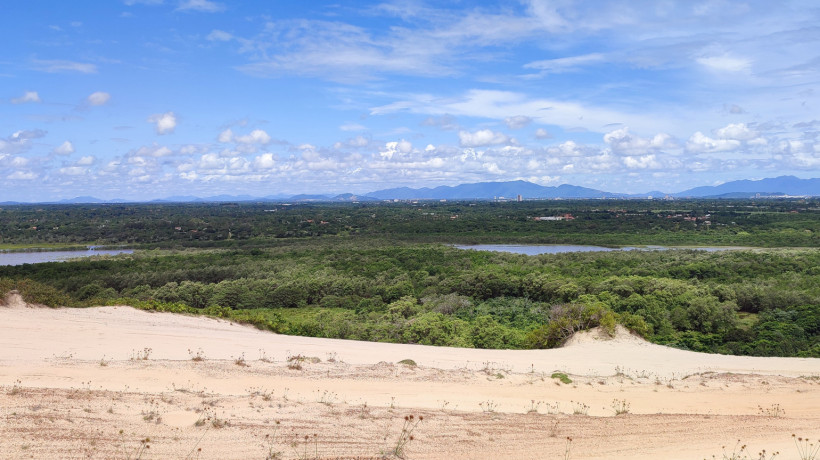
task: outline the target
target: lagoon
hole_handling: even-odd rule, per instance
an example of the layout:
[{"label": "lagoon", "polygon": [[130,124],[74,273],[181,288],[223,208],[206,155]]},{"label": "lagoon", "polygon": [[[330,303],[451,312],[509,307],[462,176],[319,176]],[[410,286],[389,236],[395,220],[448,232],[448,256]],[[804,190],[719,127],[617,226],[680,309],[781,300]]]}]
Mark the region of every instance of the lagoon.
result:
[{"label": "lagoon", "polygon": [[0,252],[0,266],[10,266],[48,262],[57,262],[80,258],[95,256],[107,255],[128,254],[133,253],[133,250],[128,249],[108,250],[98,249],[91,247],[86,250],[54,251],[39,251],[35,249],[24,252]]}]

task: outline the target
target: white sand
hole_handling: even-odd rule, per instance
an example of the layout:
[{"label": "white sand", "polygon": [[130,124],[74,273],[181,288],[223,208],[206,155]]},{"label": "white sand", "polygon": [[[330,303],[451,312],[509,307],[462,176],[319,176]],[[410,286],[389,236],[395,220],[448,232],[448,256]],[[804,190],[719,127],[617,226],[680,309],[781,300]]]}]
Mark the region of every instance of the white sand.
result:
[{"label": "white sand", "polygon": [[[260,437],[270,433],[274,418],[282,421],[292,439],[273,442],[286,458],[294,457],[295,429],[322,432],[322,456],[372,456],[389,449],[400,431],[401,415],[408,411],[428,414],[407,454],[416,458],[509,458],[543,458],[546,451],[562,457],[567,436],[573,436],[572,458],[703,458],[721,454],[720,447],[738,439],[758,448],[793,450],[790,432],[820,438],[820,359],[738,357],[695,353],[650,344],[621,330],[615,339],[605,340],[592,333],[578,334],[565,348],[552,350],[479,350],[282,336],[215,319],[139,311],[126,306],[79,309],[32,308],[11,295],[0,309],[0,400],[5,428],[0,428],[0,458],[71,456],[90,449],[105,459],[117,441],[124,446],[138,446],[140,430],[156,432],[152,454],[174,458],[191,446],[203,447],[202,458],[263,458]],[[213,429],[197,444],[204,429],[192,426],[203,415],[220,411],[235,424],[220,430]],[[294,354],[320,358],[320,363],[303,362],[303,370],[289,369],[285,360]],[[58,442],[37,441],[60,420],[70,420],[64,430],[48,431]],[[153,404],[161,405],[162,423],[143,420]],[[630,415],[614,417],[613,401],[626,401]],[[557,370],[570,374],[573,384],[563,385],[549,376]],[[419,368],[394,364],[403,359],[414,359]],[[199,362],[190,360],[200,349],[206,360]],[[126,438],[114,436],[118,426],[125,427]],[[201,411],[208,399],[216,401],[207,412]],[[46,400],[50,409],[31,410]],[[80,394],[86,402],[79,405],[71,396]],[[234,364],[242,356],[248,366]],[[635,436],[652,436],[650,443]],[[560,429],[547,429],[557,422]],[[571,415],[580,411],[591,416]]]}]

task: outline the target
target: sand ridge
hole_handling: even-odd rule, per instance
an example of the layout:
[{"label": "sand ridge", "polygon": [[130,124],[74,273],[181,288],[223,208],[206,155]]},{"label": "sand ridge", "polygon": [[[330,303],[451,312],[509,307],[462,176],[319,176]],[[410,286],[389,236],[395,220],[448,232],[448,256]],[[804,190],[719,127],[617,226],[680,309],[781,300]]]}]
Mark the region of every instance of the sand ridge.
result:
[{"label": "sand ridge", "polygon": [[[820,359],[738,357],[700,354],[649,344],[623,330],[607,341],[594,331],[575,336],[566,347],[554,350],[477,350],[283,336],[217,319],[141,311],[126,306],[77,309],[26,308],[19,299],[5,299],[14,308],[0,308],[0,421],[0,458],[53,458],[57,457],[130,458],[121,452],[140,448],[140,439],[151,438],[151,458],[183,458],[192,451],[202,458],[265,458],[265,453],[278,452],[280,458],[301,458],[307,449],[316,458],[374,458],[393,452],[407,414],[424,416],[404,454],[409,458],[563,458],[571,436],[571,458],[705,458],[738,439],[757,449],[791,451],[791,433],[820,438]],[[551,376],[556,371],[567,373],[572,382],[566,385]],[[413,359],[419,366],[397,364],[401,359]],[[619,407],[628,413],[614,416]]]}]

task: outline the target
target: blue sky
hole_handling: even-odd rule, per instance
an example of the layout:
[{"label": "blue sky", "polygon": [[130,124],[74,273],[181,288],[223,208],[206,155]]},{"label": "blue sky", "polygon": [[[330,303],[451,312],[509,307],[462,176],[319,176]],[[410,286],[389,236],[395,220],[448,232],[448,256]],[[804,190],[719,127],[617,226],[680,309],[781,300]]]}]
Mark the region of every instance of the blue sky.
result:
[{"label": "blue sky", "polygon": [[175,195],[359,193],[398,186],[416,187],[524,179],[543,185],[572,184],[619,192],[678,191],[696,186],[790,174],[805,178],[820,176],[820,11],[816,1],[574,1],[428,2],[411,0],[384,2],[154,0],[58,1],[6,2],[0,28],[0,200],[40,201],[91,195],[101,198],[152,199]]}]

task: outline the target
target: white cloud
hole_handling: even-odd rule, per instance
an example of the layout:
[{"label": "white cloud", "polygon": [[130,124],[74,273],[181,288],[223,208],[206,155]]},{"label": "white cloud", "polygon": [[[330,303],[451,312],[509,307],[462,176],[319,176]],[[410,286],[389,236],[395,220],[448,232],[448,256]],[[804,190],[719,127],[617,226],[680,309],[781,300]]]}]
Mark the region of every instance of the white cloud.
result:
[{"label": "white cloud", "polygon": [[518,115],[520,116],[507,117],[504,121],[508,128],[516,130],[527,126],[532,122],[532,118],[526,116],[522,116]]},{"label": "white cloud", "polygon": [[63,167],[59,169],[59,173],[63,175],[74,176],[80,176],[84,175],[88,172],[87,168],[80,166],[69,166],[67,167]]},{"label": "white cloud", "polygon": [[31,61],[32,63],[32,68],[35,70],[51,73],[60,73],[73,72],[87,74],[92,74],[97,73],[97,66],[93,64],[76,62],[64,60],[41,60],[35,59]]},{"label": "white cloud", "polygon": [[[236,143],[255,145],[265,145],[271,142],[271,138],[265,131],[260,129],[252,130],[249,134],[242,136],[234,136],[233,139]],[[222,137],[220,134],[220,138]]]},{"label": "white cloud", "polygon": [[343,131],[363,131],[367,129],[366,127],[360,124],[354,123],[347,123],[340,126],[339,129]]},{"label": "white cloud", "polygon": [[656,134],[653,138],[649,139],[639,137],[630,133],[628,127],[623,127],[605,134],[603,138],[606,143],[617,153],[637,154],[664,149],[670,149],[677,148],[677,144],[671,136],[665,133]]},{"label": "white cloud", "polygon": [[266,153],[256,157],[253,162],[253,168],[256,170],[266,170],[273,169],[276,165],[276,159],[272,153]]},{"label": "white cloud", "polygon": [[233,35],[227,32],[218,29],[214,29],[206,38],[207,40],[212,41],[229,41],[233,39]]},{"label": "white cloud", "polygon": [[169,156],[173,153],[171,149],[165,146],[160,146],[156,144],[151,145],[153,146],[143,146],[130,154],[135,158],[138,158],[141,163],[144,157],[148,157],[159,158]]},{"label": "white cloud", "polygon": [[739,148],[741,144],[740,141],[732,139],[712,139],[698,131],[690,137],[686,145],[686,149],[691,152],[700,153],[726,152],[735,150]]},{"label": "white cloud", "polygon": [[150,116],[147,120],[150,123],[155,123],[157,127],[155,127],[157,134],[161,135],[165,134],[172,133],[177,125],[177,120],[175,114],[172,112],[167,112],[163,114],[155,114]]},{"label": "white cloud", "polygon": [[92,106],[100,106],[104,105],[109,101],[111,97],[109,93],[103,92],[97,91],[99,92],[95,92],[88,96],[87,103]]},{"label": "white cloud", "polygon": [[719,139],[732,139],[746,141],[754,139],[758,137],[759,133],[749,128],[743,123],[739,123],[735,124],[730,124],[723,128],[716,130],[715,133]]},{"label": "white cloud", "polygon": [[751,66],[751,60],[746,58],[733,57],[727,54],[719,56],[714,56],[697,58],[696,61],[700,64],[712,70],[726,72],[741,72],[749,70]]},{"label": "white cloud", "polygon": [[90,156],[84,156],[78,160],[75,164],[78,166],[88,166],[92,165],[96,162],[96,158],[94,156],[88,155]]},{"label": "white cloud", "polygon": [[542,128],[540,128],[535,131],[535,137],[538,139],[548,139],[553,137],[548,131]]},{"label": "white cloud", "polygon": [[658,169],[662,167],[661,163],[656,159],[656,154],[648,154],[650,155],[636,156],[627,156],[623,158],[623,162],[626,167],[632,169]]},{"label": "white cloud", "polygon": [[229,128],[221,132],[217,138],[218,142],[222,143],[226,143],[231,142],[233,138],[233,134],[232,130]]},{"label": "white cloud", "polygon": [[208,0],[182,0],[176,10],[184,11],[188,11],[211,12],[211,13],[224,11],[226,7],[222,4]]},{"label": "white cloud", "polygon": [[36,179],[40,176],[32,172],[15,171],[6,177],[12,180],[31,180]]},{"label": "white cloud", "polygon": [[488,129],[484,129],[475,132],[461,131],[459,133],[459,142],[462,147],[479,147],[492,145],[505,144],[511,141],[509,137],[502,133],[493,131]]},{"label": "white cloud", "polygon": [[577,70],[586,65],[600,62],[604,60],[604,55],[599,53],[590,54],[546,60],[535,61],[524,65],[524,68],[539,70],[541,75],[569,72]]},{"label": "white cloud", "polygon": [[12,98],[11,101],[12,104],[35,103],[41,102],[41,99],[36,91],[25,91],[22,97],[16,98]]},{"label": "white cloud", "polygon": [[412,152],[412,144],[406,140],[402,139],[401,141],[387,142],[384,149],[378,153],[382,158],[390,160],[395,156],[397,157],[402,157]]},{"label": "white cloud", "polygon": [[70,141],[64,141],[62,144],[54,149],[53,152],[58,155],[69,155],[75,152],[75,149]]},{"label": "white cloud", "polygon": [[562,157],[579,157],[584,156],[589,153],[587,149],[573,141],[569,140],[562,143],[556,146],[549,147],[547,151],[550,155]]}]

